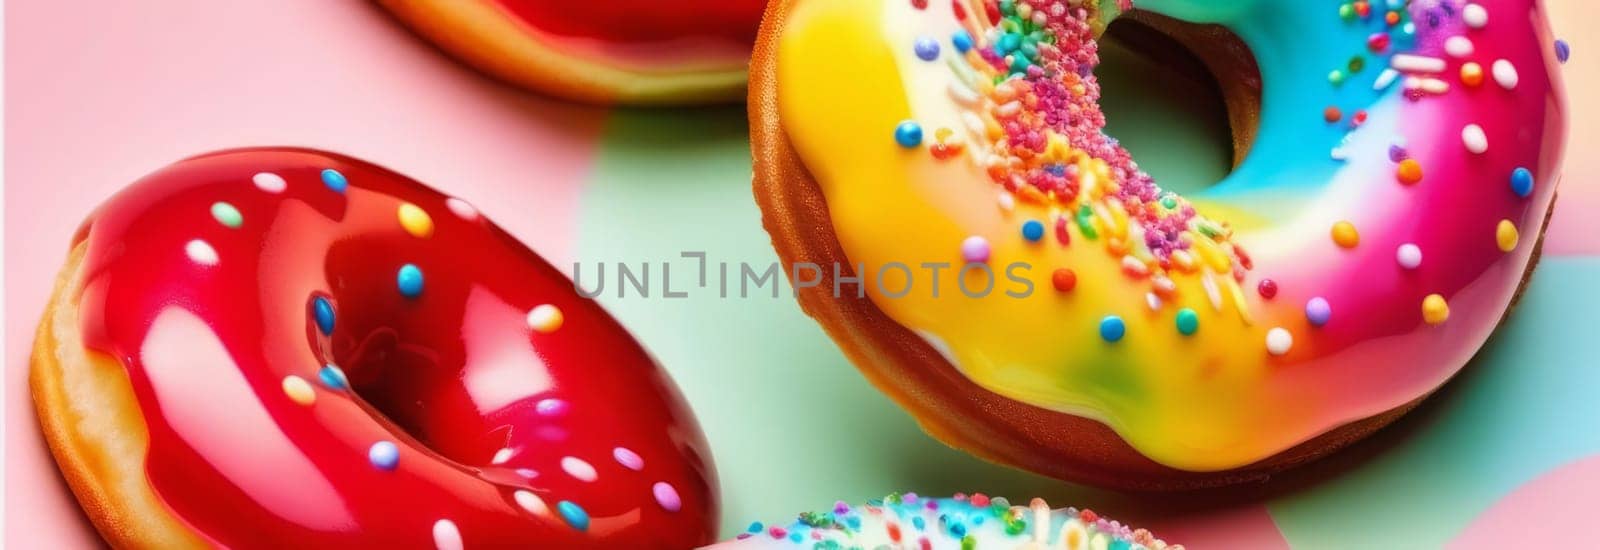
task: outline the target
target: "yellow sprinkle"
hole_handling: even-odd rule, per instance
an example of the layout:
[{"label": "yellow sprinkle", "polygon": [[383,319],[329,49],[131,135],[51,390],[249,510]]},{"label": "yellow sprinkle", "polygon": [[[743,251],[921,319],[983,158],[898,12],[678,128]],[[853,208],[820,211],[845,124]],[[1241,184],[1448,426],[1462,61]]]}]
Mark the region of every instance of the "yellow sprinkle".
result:
[{"label": "yellow sprinkle", "polygon": [[403,203],[398,210],[398,219],[405,230],[415,237],[424,238],[431,236],[433,229],[433,223],[429,215],[422,208],[410,203]]},{"label": "yellow sprinkle", "polygon": [[564,321],[564,317],[560,309],[553,305],[545,304],[532,308],[527,317],[527,322],[530,328],[541,333],[550,333],[560,328]]},{"label": "yellow sprinkle", "polygon": [[1519,241],[1519,233],[1514,223],[1507,219],[1503,219],[1499,223],[1496,230],[1496,238],[1499,249],[1503,252],[1510,252],[1515,249]]},{"label": "yellow sprinkle", "polygon": [[282,382],[282,389],[289,398],[296,403],[304,406],[308,406],[314,403],[316,395],[312,386],[304,379],[298,376],[290,375],[284,378]]},{"label": "yellow sprinkle", "polygon": [[1359,234],[1355,226],[1351,223],[1347,221],[1338,221],[1332,228],[1331,234],[1334,242],[1343,248],[1355,248],[1359,243]]},{"label": "yellow sprinkle", "polygon": [[1435,325],[1445,322],[1449,316],[1449,310],[1448,305],[1443,297],[1438,294],[1431,294],[1424,299],[1422,305],[1422,310],[1424,319],[1428,324]]}]

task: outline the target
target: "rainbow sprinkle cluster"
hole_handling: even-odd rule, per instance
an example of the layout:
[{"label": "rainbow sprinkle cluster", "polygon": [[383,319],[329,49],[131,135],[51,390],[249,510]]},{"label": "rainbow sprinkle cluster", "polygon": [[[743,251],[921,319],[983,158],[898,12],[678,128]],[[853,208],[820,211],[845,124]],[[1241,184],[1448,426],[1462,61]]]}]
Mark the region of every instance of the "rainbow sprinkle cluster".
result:
[{"label": "rainbow sprinkle cluster", "polygon": [[1014,506],[1004,497],[957,494],[950,498],[922,498],[910,492],[895,494],[856,507],[838,501],[830,510],[802,513],[787,526],[752,523],[739,540],[763,539],[822,550],[881,548],[959,548],[966,550],[985,548],[1016,548],[1019,543],[1031,543],[1064,549],[1104,548],[1119,550],[1165,549],[1182,550],[1182,545],[1169,545],[1146,530],[1133,528],[1085,509],[1068,508],[1052,511],[1042,499],[1033,499],[1028,506]]},{"label": "rainbow sprinkle cluster", "polygon": [[[1051,206],[1050,220],[1024,220],[1020,233],[1030,242],[1042,241],[1047,233],[1065,247],[1076,232],[1083,240],[1100,242],[1130,277],[1150,280],[1154,300],[1172,296],[1175,286],[1167,273],[1173,269],[1190,273],[1206,270],[1240,282],[1252,265],[1247,253],[1231,241],[1230,227],[1198,215],[1187,200],[1159,188],[1116,140],[1104,134],[1105,118],[1098,105],[1101,90],[1093,69],[1099,62],[1097,39],[1107,19],[1100,2],[1061,2],[1054,0],[1004,0],[984,3],[991,27],[974,20],[956,1],[957,15],[965,26],[948,40],[958,55],[944,57],[954,75],[949,94],[968,111],[963,116],[970,133],[984,138],[969,150],[991,179],[1003,188],[1002,207],[1009,208],[1017,199]],[[946,160],[969,149],[951,129],[939,128],[927,148],[934,157]],[[921,146],[923,130],[912,120],[898,126],[895,139],[904,147]],[[919,58],[931,62],[938,60],[939,43],[925,37],[913,45]],[[968,261],[985,261],[987,242],[963,243],[963,257]],[[1057,290],[1070,291],[1073,274],[1065,269],[1053,278]],[[1118,0],[1115,10],[1132,9],[1131,0]]]}]

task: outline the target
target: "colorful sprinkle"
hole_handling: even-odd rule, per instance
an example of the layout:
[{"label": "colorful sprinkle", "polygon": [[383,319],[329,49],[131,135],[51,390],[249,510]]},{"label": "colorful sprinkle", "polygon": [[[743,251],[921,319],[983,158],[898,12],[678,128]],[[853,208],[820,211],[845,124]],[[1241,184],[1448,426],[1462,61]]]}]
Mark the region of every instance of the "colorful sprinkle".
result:
[{"label": "colorful sprinkle", "polygon": [[1446,39],[1444,44],[1446,53],[1457,58],[1464,58],[1472,55],[1475,49],[1471,40],[1464,36],[1453,36]]},{"label": "colorful sprinkle", "polygon": [[1281,356],[1287,354],[1293,346],[1293,335],[1287,330],[1280,327],[1276,327],[1269,330],[1266,336],[1266,347],[1268,352],[1274,356]]},{"label": "colorful sprinkle", "polygon": [[375,467],[381,470],[388,471],[392,471],[397,467],[399,459],[399,453],[398,448],[393,442],[387,441],[380,441],[370,446],[368,454],[369,462]]},{"label": "colorful sprinkle", "polygon": [[569,404],[565,400],[554,398],[547,398],[539,401],[535,406],[536,411],[542,416],[551,417],[563,416],[570,408]]},{"label": "colorful sprinkle", "polygon": [[1463,64],[1460,70],[1460,76],[1462,83],[1469,87],[1478,87],[1484,80],[1485,75],[1482,66],[1474,62],[1468,62]]},{"label": "colorful sprinkle", "polygon": [[1331,232],[1332,239],[1340,247],[1348,249],[1355,248],[1359,243],[1359,234],[1356,228],[1351,222],[1345,221],[1339,221],[1333,225]]},{"label": "colorful sprinkle", "polygon": [[1420,163],[1414,159],[1408,159],[1401,160],[1397,168],[1397,179],[1402,183],[1408,185],[1413,185],[1422,181],[1424,177],[1423,171]]},{"label": "colorful sprinkle", "polygon": [[1126,327],[1124,322],[1119,316],[1111,315],[1103,318],[1099,325],[1099,333],[1103,340],[1110,343],[1114,343],[1120,341],[1124,336],[1126,331]]},{"label": "colorful sprinkle", "polygon": [[513,493],[513,498],[518,505],[527,512],[536,516],[546,516],[550,513],[548,507],[543,500],[534,493],[526,490],[518,490]]},{"label": "colorful sprinkle", "polygon": [[398,208],[397,215],[400,223],[405,230],[414,237],[426,238],[432,235],[434,228],[431,218],[422,208],[410,203],[403,203]]},{"label": "colorful sprinkle", "polygon": [[268,172],[256,173],[252,178],[253,184],[260,190],[271,193],[280,193],[286,189],[287,183],[282,177],[276,174]]},{"label": "colorful sprinkle", "polygon": [[1503,219],[1497,224],[1496,231],[1496,241],[1499,248],[1502,252],[1512,252],[1516,247],[1519,240],[1519,233],[1515,224],[1510,219]]},{"label": "colorful sprinkle", "polygon": [[979,236],[971,236],[964,239],[961,248],[961,254],[964,261],[968,263],[983,263],[988,261],[991,253],[991,248],[986,238]]},{"label": "colorful sprinkle", "polygon": [[1511,189],[1519,197],[1526,198],[1531,195],[1534,185],[1534,178],[1530,170],[1520,167],[1514,170],[1510,182]]},{"label": "colorful sprinkle", "polygon": [[957,52],[964,54],[971,50],[973,46],[973,39],[969,32],[965,30],[957,30],[952,35],[951,39],[952,45],[956,48]]},{"label": "colorful sprinkle", "polygon": [[564,323],[564,315],[558,307],[550,304],[542,304],[529,311],[526,320],[529,327],[536,332],[543,333],[551,333],[559,329]]},{"label": "colorful sprinkle", "polygon": [[1073,270],[1065,268],[1058,268],[1052,272],[1052,285],[1055,290],[1062,293],[1070,292],[1075,288],[1077,280],[1076,274]]},{"label": "colorful sprinkle", "polygon": [[514,455],[514,451],[509,448],[504,448],[497,450],[491,458],[490,463],[492,465],[501,465],[509,461]]},{"label": "colorful sprinkle", "polygon": [[332,364],[327,364],[319,370],[318,377],[322,384],[327,387],[336,390],[343,391],[349,388],[348,380],[340,367]]},{"label": "colorful sprinkle", "polygon": [[447,208],[454,214],[460,218],[469,221],[474,221],[478,219],[479,213],[477,209],[469,203],[458,198],[449,198],[446,202]]},{"label": "colorful sprinkle", "polygon": [[560,516],[573,528],[580,531],[587,531],[590,521],[588,515],[584,509],[572,502],[563,500],[558,502],[556,508]]},{"label": "colorful sprinkle", "polygon": [[1325,298],[1321,297],[1314,297],[1307,301],[1305,308],[1305,312],[1307,319],[1312,326],[1320,327],[1325,325],[1331,319],[1331,306]]},{"label": "colorful sprinkle", "polygon": [[925,61],[933,61],[938,59],[940,51],[939,43],[933,39],[925,37],[919,37],[914,44],[914,53],[921,59]]},{"label": "colorful sprinkle", "polygon": [[1469,152],[1476,154],[1481,154],[1486,152],[1489,147],[1488,139],[1486,134],[1482,127],[1476,124],[1469,124],[1462,130],[1462,137],[1463,143]]},{"label": "colorful sprinkle", "polygon": [[1175,320],[1176,327],[1180,334],[1187,336],[1196,333],[1199,327],[1199,321],[1197,313],[1192,308],[1182,308],[1177,312]]},{"label": "colorful sprinkle", "polygon": [[1417,245],[1410,243],[1405,243],[1398,247],[1396,253],[1396,259],[1398,264],[1403,268],[1408,270],[1415,269],[1422,263],[1423,258],[1421,249]]},{"label": "colorful sprinkle", "polygon": [[330,168],[324,169],[321,173],[321,178],[324,184],[330,189],[336,192],[344,193],[348,186],[348,182],[346,178],[343,174],[336,170]]},{"label": "colorful sprinkle", "polygon": [[314,403],[316,395],[314,389],[305,379],[295,375],[289,375],[284,378],[281,385],[284,392],[293,402],[303,406],[308,406]]},{"label": "colorful sprinkle", "polygon": [[1519,79],[1518,73],[1514,65],[1506,59],[1499,59],[1492,64],[1491,69],[1492,75],[1497,83],[1503,88],[1507,90],[1512,90],[1518,85]]},{"label": "colorful sprinkle", "polygon": [[1489,17],[1487,10],[1482,6],[1475,3],[1468,4],[1463,8],[1462,15],[1463,22],[1470,28],[1475,29],[1482,29],[1487,25]]},{"label": "colorful sprinkle", "polygon": [[243,221],[241,212],[235,207],[229,203],[220,201],[213,204],[210,211],[214,219],[224,226],[231,228],[237,228],[241,226]]},{"label": "colorful sprinkle", "polygon": [[1037,220],[1027,220],[1022,226],[1022,235],[1024,239],[1030,242],[1039,242],[1043,238],[1045,231],[1045,227],[1043,223]]},{"label": "colorful sprinkle", "polygon": [[407,263],[398,270],[397,277],[397,286],[400,293],[407,298],[414,298],[418,296],[422,293],[424,284],[422,271],[416,265]]},{"label": "colorful sprinkle", "polygon": [[617,447],[613,449],[613,458],[621,465],[633,471],[642,471],[644,464],[643,459],[638,454],[631,450],[623,447]]},{"label": "colorful sprinkle", "polygon": [[680,495],[672,485],[666,482],[656,482],[652,487],[652,493],[657,503],[665,510],[669,512],[676,512],[680,510],[682,504]]},{"label": "colorful sprinkle", "polygon": [[597,478],[597,472],[593,466],[584,460],[572,456],[568,456],[561,459],[560,463],[563,470],[572,477],[581,481],[588,482],[594,482]]},{"label": "colorful sprinkle", "polygon": [[330,301],[326,297],[320,296],[313,297],[313,318],[320,332],[324,335],[331,335],[335,327],[336,316]]},{"label": "colorful sprinkle", "polygon": [[1276,282],[1271,279],[1262,279],[1259,283],[1257,289],[1260,296],[1265,299],[1271,300],[1277,295],[1279,288]]},{"label": "colorful sprinkle", "polygon": [[1555,51],[1558,62],[1564,64],[1569,60],[1571,52],[1570,45],[1564,40],[1559,39],[1554,42]]},{"label": "colorful sprinkle", "polygon": [[463,550],[463,543],[461,535],[457,526],[450,519],[440,519],[433,525],[432,533],[437,550]]},{"label": "colorful sprinkle", "polygon": [[917,122],[909,121],[904,121],[897,125],[894,135],[896,142],[903,147],[908,148],[914,148],[922,144],[923,138],[923,132],[922,128]]},{"label": "colorful sprinkle", "polygon": [[1422,311],[1425,322],[1431,325],[1437,325],[1446,321],[1449,316],[1449,309],[1446,301],[1440,294],[1430,294],[1423,300],[1422,307]]},{"label": "colorful sprinkle", "polygon": [[217,252],[212,246],[203,240],[197,239],[188,242],[185,246],[185,253],[189,259],[198,264],[205,266],[214,266],[218,264],[220,260]]}]

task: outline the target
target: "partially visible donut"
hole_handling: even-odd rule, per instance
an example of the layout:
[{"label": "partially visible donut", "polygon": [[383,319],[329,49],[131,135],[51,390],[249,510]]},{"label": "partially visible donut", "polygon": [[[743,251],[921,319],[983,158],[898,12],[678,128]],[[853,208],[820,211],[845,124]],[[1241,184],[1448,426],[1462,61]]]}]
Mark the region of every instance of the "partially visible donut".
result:
[{"label": "partially visible donut", "polygon": [[[1331,3],[1296,0],[776,0],[769,6],[752,64],[751,109],[756,198],[781,260],[825,266],[816,285],[798,290],[800,302],[867,375],[939,439],[984,458],[1060,478],[1127,488],[1173,490],[1255,481],[1326,455],[1395,420],[1457,374],[1505,316],[1538,257],[1539,239],[1555,200],[1568,124],[1558,51],[1542,2],[1534,0],[1431,0]],[[1187,197],[1161,189],[1105,129],[1096,70],[1100,34],[1125,16],[1186,42],[1219,77],[1235,124],[1235,138],[1247,153],[1227,179]]]},{"label": "partially visible donut", "polygon": [[32,390],[44,434],[72,490],[105,539],[116,547],[342,548],[583,547],[688,548],[711,541],[718,512],[717,487],[706,441],[672,381],[615,320],[575,291],[571,281],[467,204],[386,169],[342,155],[304,149],[266,148],[224,151],[189,158],[149,175],[111,198],[81,226],[37,335],[32,360]]},{"label": "partially visible donut", "polygon": [[925,550],[1042,549],[1077,550],[1182,550],[1183,545],[1170,545],[1145,529],[1132,527],[1101,516],[1088,509],[1068,508],[1053,510],[1041,499],[1035,498],[1026,506],[1015,506],[1003,497],[958,494],[950,498],[924,498],[912,493],[890,495],[855,507],[841,501],[827,511],[801,513],[793,522],[769,525],[754,522],[736,540],[710,547],[719,550],[806,549],[839,550],[847,548]]},{"label": "partially visible donut", "polygon": [[598,104],[681,104],[736,101],[744,96],[747,60],[766,0],[611,0],[576,2],[549,0],[377,0],[403,22],[451,54],[492,75],[522,87],[568,99]]}]

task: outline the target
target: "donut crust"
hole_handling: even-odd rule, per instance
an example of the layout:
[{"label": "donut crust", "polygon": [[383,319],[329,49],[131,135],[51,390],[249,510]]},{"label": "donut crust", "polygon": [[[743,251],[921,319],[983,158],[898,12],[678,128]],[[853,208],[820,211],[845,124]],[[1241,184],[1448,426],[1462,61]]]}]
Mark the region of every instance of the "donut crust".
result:
[{"label": "donut crust", "polygon": [[376,0],[380,5],[415,32],[451,55],[494,77],[517,86],[580,102],[599,105],[618,103],[634,105],[682,105],[737,101],[743,95],[746,77],[742,67],[733,70],[680,73],[634,71],[597,62],[579,60],[557,50],[532,37],[486,2],[479,0]]},{"label": "donut crust", "polygon": [[[1137,491],[1183,491],[1264,482],[1273,475],[1319,459],[1374,433],[1419,405],[1430,393],[1388,411],[1340,426],[1256,463],[1226,471],[1196,472],[1173,469],[1143,456],[1102,422],[1021,403],[984,389],[964,376],[925,341],[891,319],[868,298],[832,297],[832,274],[825,269],[820,284],[799,291],[798,300],[803,310],[817,321],[872,384],[908,411],[926,432],[946,444],[989,461],[1057,478],[1117,489]],[[781,261],[840,265],[842,277],[856,276],[838,240],[823,193],[789,141],[778,108],[777,58],[779,41],[788,16],[799,0],[773,0],[768,6],[756,45],[750,73],[749,111],[754,165],[753,191],[765,226]],[[1225,81],[1220,83],[1232,120],[1236,154],[1241,160],[1254,133],[1254,123],[1240,130],[1240,122],[1257,120],[1260,96],[1250,97],[1251,84]],[[1192,49],[1214,74],[1227,74],[1228,64],[1254,60],[1248,51]],[[1549,217],[1548,210],[1531,259],[1511,305],[1515,306],[1538,259]],[[1176,31],[1169,35],[1180,41],[1213,36],[1204,31]],[[1165,33],[1169,24],[1158,17],[1136,18]]]},{"label": "donut crust", "polygon": [[112,357],[83,348],[79,322],[79,280],[87,243],[75,245],[57,277],[49,305],[38,327],[30,361],[30,387],[43,435],[63,477],[83,510],[103,538],[114,548],[208,548],[202,538],[172,513],[147,481],[144,461],[149,447],[148,430],[124,365]]}]

